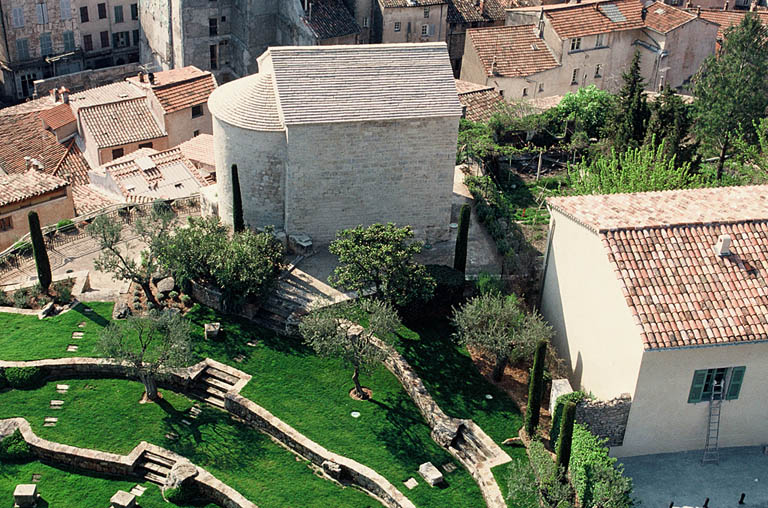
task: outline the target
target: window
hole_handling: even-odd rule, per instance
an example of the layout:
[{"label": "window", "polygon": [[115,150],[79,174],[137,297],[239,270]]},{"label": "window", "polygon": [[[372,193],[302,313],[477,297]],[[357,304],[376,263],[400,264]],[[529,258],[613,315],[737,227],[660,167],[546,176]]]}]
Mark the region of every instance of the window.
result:
[{"label": "window", "polygon": [[64,31],[62,34],[64,49],[65,52],[71,52],[75,50],[74,32],[70,31]]},{"label": "window", "polygon": [[114,6],[114,22],[116,23],[120,23],[124,22],[124,18],[123,7],[120,5],[116,5],[118,6]]},{"label": "window", "polygon": [[696,403],[713,399],[718,400],[724,395],[725,400],[734,400],[738,399],[745,372],[746,367],[742,366],[737,367],[696,370],[694,373],[691,387],[688,399],[688,403]]},{"label": "window", "polygon": [[34,89],[34,82],[37,78],[35,73],[28,73],[30,74],[25,74],[20,77],[21,87],[21,96],[26,97],[31,96]]},{"label": "window", "polygon": [[429,25],[423,24],[421,27],[421,35],[424,36],[428,36],[429,34]]},{"label": "window", "polygon": [[571,39],[570,51],[574,51],[579,50],[581,47],[581,38],[579,37],[577,38]]},{"label": "window", "polygon": [[528,89],[524,87],[522,90],[522,96],[524,97],[528,96]]},{"label": "window", "polygon": [[362,24],[363,28],[369,28],[369,17],[365,16],[367,17],[363,17]]},{"label": "window", "polygon": [[503,99],[504,95],[504,90],[499,90],[499,94]]},{"label": "window", "polygon": [[113,48],[121,48],[128,47],[130,43],[130,33],[126,31],[120,32],[113,33]]},{"label": "window", "polygon": [[100,19],[104,19],[108,16],[107,15],[106,3],[99,3],[97,6],[98,14],[98,18]]},{"label": "window", "polygon": [[424,10],[424,18],[429,18],[430,12],[430,11],[429,7],[425,7]]},{"label": "window", "polygon": [[44,3],[36,3],[37,24],[47,24],[49,21],[47,9],[47,5]]},{"label": "window", "polygon": [[115,148],[117,149],[112,149],[112,158],[113,160],[121,157],[124,155],[124,149],[122,148]]},{"label": "window", "polygon": [[200,135],[200,130],[194,130],[193,133],[193,137],[196,137]]},{"label": "window", "polygon": [[577,68],[573,70],[572,74],[571,85],[578,84],[579,69]]},{"label": "window", "polygon": [[12,9],[12,26],[15,28],[20,28],[24,26],[24,18],[23,9],[20,7],[16,7]]},{"label": "window", "polygon": [[136,3],[132,3],[134,4],[130,4],[131,19],[134,20],[138,20],[138,4]]},{"label": "window", "polygon": [[543,83],[539,83],[538,86],[538,92],[542,92],[544,91],[544,87]]},{"label": "window", "polygon": [[26,60],[30,58],[29,53],[28,39],[24,38],[19,38],[21,39],[16,39],[17,53],[17,58],[20,60]]},{"label": "window", "polygon": [[217,36],[218,34],[218,19],[216,18],[209,18],[209,36]]},{"label": "window", "polygon": [[601,70],[602,64],[596,64],[594,77],[599,78],[597,77],[601,77]]},{"label": "window", "polygon": [[101,48],[108,48],[109,46],[109,35],[108,31],[102,31],[101,33],[100,31],[100,36]]},{"label": "window", "polygon": [[41,56],[47,56],[52,54],[53,52],[51,34],[50,32],[45,32],[40,34]]},{"label": "window", "polygon": [[401,22],[395,22],[394,25],[394,31],[396,32],[400,32],[401,30]]},{"label": "window", "polygon": [[202,104],[198,104],[200,105],[195,105],[191,107],[192,118],[197,118],[203,116],[203,109]]},{"label": "window", "polygon": [[222,16],[221,18],[221,22],[223,23],[226,22],[226,16]]},{"label": "window", "polygon": [[89,21],[88,7],[86,6],[82,6],[84,7],[80,7],[80,15],[81,23],[84,23]]},{"label": "window", "polygon": [[93,41],[92,36],[91,34],[87,34],[83,36],[83,49],[86,51],[92,51],[93,49]]},{"label": "window", "polygon": [[60,11],[61,20],[68,20],[72,18],[72,11],[71,7],[70,0],[60,0]]},{"label": "window", "polygon": [[596,36],[595,47],[603,47],[605,44],[605,34],[599,34]]},{"label": "window", "polygon": [[0,218],[0,231],[5,231],[13,229],[12,218],[13,217],[3,217],[5,218]]},{"label": "window", "polygon": [[137,46],[139,45],[140,37],[140,31],[137,29],[132,31],[133,46]]},{"label": "window", "polygon": [[141,143],[137,146],[140,148],[153,148],[153,143],[151,142],[147,142],[145,143]]},{"label": "window", "polygon": [[210,66],[211,70],[215,70],[218,69],[218,52],[217,45],[210,45],[209,47],[210,59]]}]

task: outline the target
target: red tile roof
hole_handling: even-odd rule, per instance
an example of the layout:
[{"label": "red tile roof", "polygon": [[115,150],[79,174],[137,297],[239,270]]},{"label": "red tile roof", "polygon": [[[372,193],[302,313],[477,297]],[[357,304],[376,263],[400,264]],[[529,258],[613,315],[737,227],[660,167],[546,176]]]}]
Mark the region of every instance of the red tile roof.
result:
[{"label": "red tile roof", "polygon": [[465,118],[475,122],[487,122],[491,117],[495,113],[505,104],[504,100],[493,87],[484,87],[456,79],[459,101],[466,109]]},{"label": "red tile roof", "polygon": [[68,145],[59,143],[53,133],[44,129],[38,111],[12,115],[5,115],[0,118],[0,167],[8,173],[21,173],[26,171],[25,155],[34,158],[43,164],[46,172],[53,173],[55,169],[68,152]]},{"label": "red tile roof", "polygon": [[23,173],[19,173],[7,175],[0,175],[0,206],[3,206],[22,201],[52,192],[65,187],[69,184],[64,180],[55,176],[32,169]]},{"label": "red tile roof", "polygon": [[[745,186],[642,193],[550,198],[549,206],[599,234],[626,301],[639,328],[645,349],[652,349],[719,344],[768,339],[768,186]],[[712,250],[720,235],[731,236],[731,255],[721,257]]]},{"label": "red tile roof", "polygon": [[184,142],[178,146],[184,156],[193,162],[215,167],[215,163],[213,145],[213,136],[209,134],[201,134]]},{"label": "red tile roof", "polygon": [[341,0],[315,0],[312,4],[311,19],[307,16],[302,17],[303,21],[314,33],[317,38],[321,40],[356,34],[360,32],[360,28],[352,14]]},{"label": "red tile roof", "polygon": [[166,114],[171,113],[187,108],[205,103],[213,90],[217,87],[213,75],[208,74],[190,79],[186,81],[174,83],[168,85],[152,88],[152,93],[156,96]]},{"label": "red tile roof", "polygon": [[[728,11],[709,9],[700,9],[701,17],[707,20],[720,25],[717,35],[718,39],[722,39],[727,29],[732,26],[737,25],[740,23],[746,14],[746,11]],[[753,15],[757,15],[764,25],[768,25],[768,12],[752,12]]]},{"label": "red tile roof", "polygon": [[89,131],[99,148],[104,148],[159,138],[166,135],[152,114],[144,98],[139,98],[115,103],[103,104],[80,108],[79,113],[83,123],[83,129]]},{"label": "red tile roof", "polygon": [[467,30],[467,36],[477,53],[487,75],[494,75],[492,70],[494,59],[497,64],[497,75],[505,77],[518,77],[527,76],[558,67],[557,61],[543,40],[538,38],[534,33],[534,25],[521,25],[473,29]]},{"label": "red tile roof", "polygon": [[685,11],[665,4],[661,2],[655,2],[647,8],[647,13],[645,21],[646,26],[661,33],[667,33],[684,24],[696,18],[696,16]]},{"label": "red tile roof", "polygon": [[106,196],[89,185],[73,185],[72,190],[76,216],[81,216],[98,211],[118,202],[114,199]]},{"label": "red tile roof", "polygon": [[39,116],[42,121],[51,129],[55,130],[68,124],[76,122],[76,119],[69,104],[63,104],[63,103],[41,112]]}]

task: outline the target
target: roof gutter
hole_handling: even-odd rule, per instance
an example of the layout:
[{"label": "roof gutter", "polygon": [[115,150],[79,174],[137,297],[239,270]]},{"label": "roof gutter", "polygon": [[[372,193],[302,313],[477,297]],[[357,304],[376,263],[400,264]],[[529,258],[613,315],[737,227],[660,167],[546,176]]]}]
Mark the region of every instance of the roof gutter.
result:
[{"label": "roof gutter", "polygon": [[768,343],[768,339],[762,339],[758,340],[749,340],[716,344],[706,344],[683,346],[661,347],[645,349],[644,351],[649,353],[654,352],[676,350],[684,350],[708,348],[742,345],[750,345],[755,344]]}]

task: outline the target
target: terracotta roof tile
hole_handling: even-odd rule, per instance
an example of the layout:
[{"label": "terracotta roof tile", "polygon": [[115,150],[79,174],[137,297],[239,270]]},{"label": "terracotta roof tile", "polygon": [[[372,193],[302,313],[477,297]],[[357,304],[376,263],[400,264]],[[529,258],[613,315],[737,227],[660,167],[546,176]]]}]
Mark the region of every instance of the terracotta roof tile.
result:
[{"label": "terracotta roof tile", "polygon": [[520,25],[466,30],[467,34],[478,55],[487,75],[493,75],[492,69],[494,58],[497,64],[497,74],[506,77],[518,77],[527,76],[548,70],[558,66],[557,61],[543,40],[538,38],[534,33],[534,25]]},{"label": "terracotta roof tile", "polygon": [[476,22],[483,22],[504,21],[506,17],[506,6],[503,0],[449,0],[448,4],[447,23],[466,24]]},{"label": "terracotta roof tile", "polygon": [[[701,17],[716,24],[720,25],[717,35],[718,39],[722,39],[727,28],[739,24],[746,14],[746,11],[735,11],[731,10],[727,11],[710,9],[701,9]],[[757,15],[764,25],[768,25],[768,12],[752,12],[753,15]]]},{"label": "terracotta roof tile", "polygon": [[3,116],[0,125],[0,167],[8,173],[21,173],[27,170],[24,156],[32,157],[42,163],[46,172],[53,173],[68,151],[68,145],[59,143],[53,133],[43,128],[42,122],[39,111],[20,114]]},{"label": "terracotta roof tile", "polygon": [[0,175],[0,206],[3,206],[22,201],[52,192],[67,186],[67,182],[61,178],[35,170],[30,170],[23,173],[19,173],[7,175]]},{"label": "terracotta roof tile", "polygon": [[103,148],[158,138],[166,135],[155,119],[148,107],[144,98],[140,98],[114,103],[98,105],[82,108],[78,111],[83,122],[83,128],[89,130],[99,148]]},{"label": "terracotta roof tile", "polygon": [[460,95],[466,93],[492,89],[493,87],[488,85],[480,84],[458,79],[455,80],[457,92]]},{"label": "terracotta roof tile", "polygon": [[312,16],[310,20],[307,16],[302,17],[303,21],[314,33],[317,38],[321,40],[345,36],[359,33],[360,29],[354,17],[341,0],[315,0],[312,4]]},{"label": "terracotta roof tile", "polygon": [[200,134],[177,146],[185,156],[194,163],[200,163],[209,166],[215,167],[215,163],[213,145],[213,136],[209,134]]},{"label": "terracotta roof tile", "polygon": [[[476,89],[463,92],[459,91],[458,97],[461,104],[466,107],[466,113],[465,118],[475,122],[487,122],[491,117],[495,113],[505,104],[504,100],[493,87],[481,87],[480,89]],[[459,83],[467,83],[457,80],[457,90],[461,85]],[[463,88],[469,88],[465,84]]]},{"label": "terracotta roof tile", "polygon": [[63,104],[63,103],[41,112],[39,118],[51,129],[55,130],[68,124],[76,122],[76,119],[69,104]]},{"label": "terracotta roof tile", "polygon": [[[606,252],[618,278],[627,302],[638,325],[646,349],[709,345],[768,339],[768,220],[746,222],[659,227],[643,229],[612,231],[601,234]],[[731,256],[716,255],[713,248],[719,236],[726,234],[731,237]]]},{"label": "terracotta roof tile", "polygon": [[76,113],[78,109],[101,104],[105,104],[124,101],[130,99],[134,99],[146,96],[146,92],[135,86],[125,81],[120,81],[113,83],[84,90],[70,95],[70,105]]},{"label": "terracotta roof tile", "polygon": [[612,230],[668,226],[669,225],[691,225],[748,221],[768,219],[768,185],[756,186],[726,187],[663,191],[627,194],[591,195],[549,198],[547,202],[550,207],[561,212],[595,232],[603,232]]},{"label": "terracotta roof tile", "polygon": [[213,90],[216,88],[215,80],[212,74],[208,73],[201,76],[195,77],[185,81],[177,82],[162,86],[156,86],[152,87],[152,92],[156,97],[160,103],[165,113],[172,113],[187,108],[205,103]]},{"label": "terracotta roof tile", "polygon": [[696,18],[696,16],[685,11],[665,4],[661,2],[655,2],[648,7],[647,14],[645,21],[646,26],[655,30],[661,33],[666,33]]},{"label": "terracotta roof tile", "polygon": [[117,201],[98,191],[89,185],[73,185],[71,189],[73,197],[76,216],[80,216],[94,212],[116,203]]}]

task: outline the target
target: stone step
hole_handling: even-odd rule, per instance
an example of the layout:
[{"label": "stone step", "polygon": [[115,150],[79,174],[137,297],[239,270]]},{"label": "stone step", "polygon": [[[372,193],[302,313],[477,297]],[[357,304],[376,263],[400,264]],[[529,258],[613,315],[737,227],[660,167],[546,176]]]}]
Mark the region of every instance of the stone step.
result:
[{"label": "stone step", "polygon": [[175,460],[171,459],[171,458],[160,455],[147,451],[145,451],[141,457],[147,460],[158,463],[170,468],[175,464]]},{"label": "stone step", "polygon": [[231,384],[214,377],[206,375],[203,375],[200,380],[201,382],[215,387],[225,392],[229,391],[234,385]]},{"label": "stone step", "polygon": [[151,461],[142,461],[138,464],[140,468],[147,470],[158,475],[167,476],[170,471],[170,468],[158,463]]},{"label": "stone step", "polygon": [[256,324],[263,328],[282,334],[286,334],[286,324],[284,320],[280,320],[274,319],[270,316],[266,316],[262,314],[258,314],[251,320]]},{"label": "stone step", "polygon": [[199,386],[198,389],[199,392],[202,393],[220,398],[223,400],[227,392],[217,387],[210,385],[205,384]]},{"label": "stone step", "polygon": [[239,381],[238,377],[218,369],[214,367],[209,366],[204,370],[203,375],[205,377],[212,377],[220,380],[232,386]]},{"label": "stone step", "polygon": [[284,319],[289,317],[290,315],[301,307],[292,303],[270,298],[265,301],[260,310],[260,312],[268,312],[279,316]]},{"label": "stone step", "polygon": [[203,393],[197,392],[199,393],[192,393],[205,402],[213,406],[220,408],[225,408],[225,402],[222,398],[207,394],[203,392]]},{"label": "stone step", "polygon": [[166,478],[151,472],[146,471],[143,475],[146,480],[161,486],[165,485]]}]

